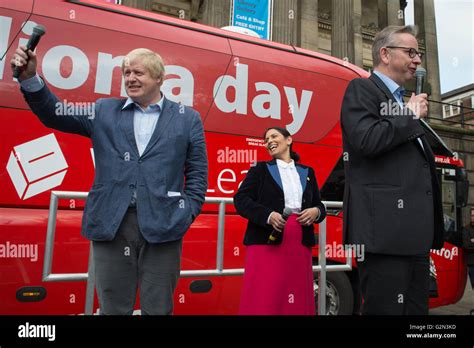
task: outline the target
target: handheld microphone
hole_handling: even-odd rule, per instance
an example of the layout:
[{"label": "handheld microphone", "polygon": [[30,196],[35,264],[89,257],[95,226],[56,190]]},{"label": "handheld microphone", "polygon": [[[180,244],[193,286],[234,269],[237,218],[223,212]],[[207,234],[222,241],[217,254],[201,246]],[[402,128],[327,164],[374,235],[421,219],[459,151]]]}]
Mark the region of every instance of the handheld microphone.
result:
[{"label": "handheld microphone", "polygon": [[423,91],[423,86],[425,78],[427,73],[425,69],[420,66],[418,66],[415,72],[416,84],[416,89],[415,94],[418,95],[422,93]]},{"label": "handheld microphone", "polygon": [[[41,25],[37,25],[33,28],[33,32],[28,41],[26,47],[27,47],[27,51],[31,49],[33,52],[40,40],[41,36],[45,34],[45,27]],[[19,67],[15,67],[13,74],[13,77],[18,79],[19,76],[22,70],[23,69]]]},{"label": "handheld microphone", "polygon": [[[425,71],[427,70],[420,66],[418,66],[415,72],[416,83],[416,87],[415,94],[418,95],[422,93],[423,93],[423,87],[427,72]],[[431,128],[421,117],[419,120],[423,126],[427,128],[432,129]]]},{"label": "handheld microphone", "polygon": [[[276,244],[281,241],[282,236],[282,232],[278,231],[274,229],[270,235],[268,240],[267,243],[268,244]],[[282,216],[282,218],[286,221],[291,214],[292,214],[292,210],[290,208],[286,207],[285,206]]]}]

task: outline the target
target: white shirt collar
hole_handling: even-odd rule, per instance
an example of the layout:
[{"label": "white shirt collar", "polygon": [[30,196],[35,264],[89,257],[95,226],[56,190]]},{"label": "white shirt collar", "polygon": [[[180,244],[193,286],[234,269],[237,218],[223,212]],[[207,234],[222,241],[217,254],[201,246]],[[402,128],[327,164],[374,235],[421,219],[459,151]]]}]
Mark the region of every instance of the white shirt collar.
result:
[{"label": "white shirt collar", "polygon": [[[164,97],[163,93],[160,93],[161,97],[159,101],[159,102],[152,104],[149,105],[149,107],[158,106],[160,111],[161,109],[162,111],[164,102]],[[122,110],[126,108],[130,105],[132,104],[137,106],[139,105],[135,103],[132,98],[128,97],[123,107],[122,106]]]},{"label": "white shirt collar", "polygon": [[285,169],[289,168],[291,169],[295,168],[295,165],[294,160],[290,160],[292,161],[288,163],[282,160],[278,159],[277,158],[276,162],[279,167]]}]

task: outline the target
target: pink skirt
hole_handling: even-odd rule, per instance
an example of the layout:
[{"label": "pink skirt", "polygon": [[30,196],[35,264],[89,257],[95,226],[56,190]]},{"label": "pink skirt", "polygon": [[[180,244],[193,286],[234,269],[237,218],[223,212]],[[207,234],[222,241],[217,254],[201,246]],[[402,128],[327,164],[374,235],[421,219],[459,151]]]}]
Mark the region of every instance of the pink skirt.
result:
[{"label": "pink skirt", "polygon": [[298,215],[293,214],[288,219],[284,229],[283,240],[280,245],[251,245],[247,247],[246,261],[239,313],[241,315],[315,315],[316,311],[315,306],[313,286],[312,257],[311,248],[302,244],[302,227],[296,220]]}]

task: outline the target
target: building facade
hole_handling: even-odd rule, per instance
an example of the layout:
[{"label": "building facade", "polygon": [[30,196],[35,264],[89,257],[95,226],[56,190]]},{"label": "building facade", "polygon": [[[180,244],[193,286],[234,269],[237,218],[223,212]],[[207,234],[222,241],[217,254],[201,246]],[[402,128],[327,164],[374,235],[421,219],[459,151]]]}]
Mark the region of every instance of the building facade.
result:
[{"label": "building facade", "polygon": [[441,99],[443,103],[443,107],[442,114],[444,119],[460,123],[461,125],[465,124],[474,126],[474,113],[473,109],[474,103],[474,83],[467,85],[448,92],[441,95]]}]

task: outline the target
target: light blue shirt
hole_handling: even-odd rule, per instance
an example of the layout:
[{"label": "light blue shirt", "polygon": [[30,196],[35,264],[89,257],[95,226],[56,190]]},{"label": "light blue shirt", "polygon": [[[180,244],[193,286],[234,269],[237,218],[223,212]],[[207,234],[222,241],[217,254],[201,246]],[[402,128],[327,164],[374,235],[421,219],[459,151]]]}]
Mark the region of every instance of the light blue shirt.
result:
[{"label": "light blue shirt", "polygon": [[[373,73],[379,77],[393,95],[402,109],[404,108],[404,104],[403,97],[405,90],[404,88],[400,86],[394,81],[390,78],[384,74],[374,69]],[[424,151],[424,148],[421,139],[417,138],[418,142]]]},{"label": "light blue shirt", "polygon": [[38,91],[42,89],[44,85],[44,83],[37,73],[36,75],[28,79],[20,81],[21,86],[25,91],[33,93]]},{"label": "light blue shirt", "polygon": [[374,69],[373,73],[377,75],[387,87],[389,90],[394,96],[402,109],[404,106],[403,97],[405,89],[397,84],[397,83],[384,74]]},{"label": "light blue shirt", "polygon": [[[132,107],[134,108],[134,118],[133,122],[135,139],[138,151],[140,156],[142,155],[148,144],[156,127],[160,115],[163,108],[164,99],[162,93],[159,103],[151,104],[146,108],[144,109],[129,97],[122,108],[122,110]],[[136,206],[137,198],[137,192],[135,186],[132,190],[132,196],[130,204],[131,207]]]},{"label": "light blue shirt", "polygon": [[164,99],[162,94],[159,102],[154,104],[150,104],[146,109],[144,109],[136,103],[129,97],[122,108],[122,110],[128,107],[134,107],[134,132],[136,144],[140,155],[141,156],[146,148],[156,127],[163,105]]}]

